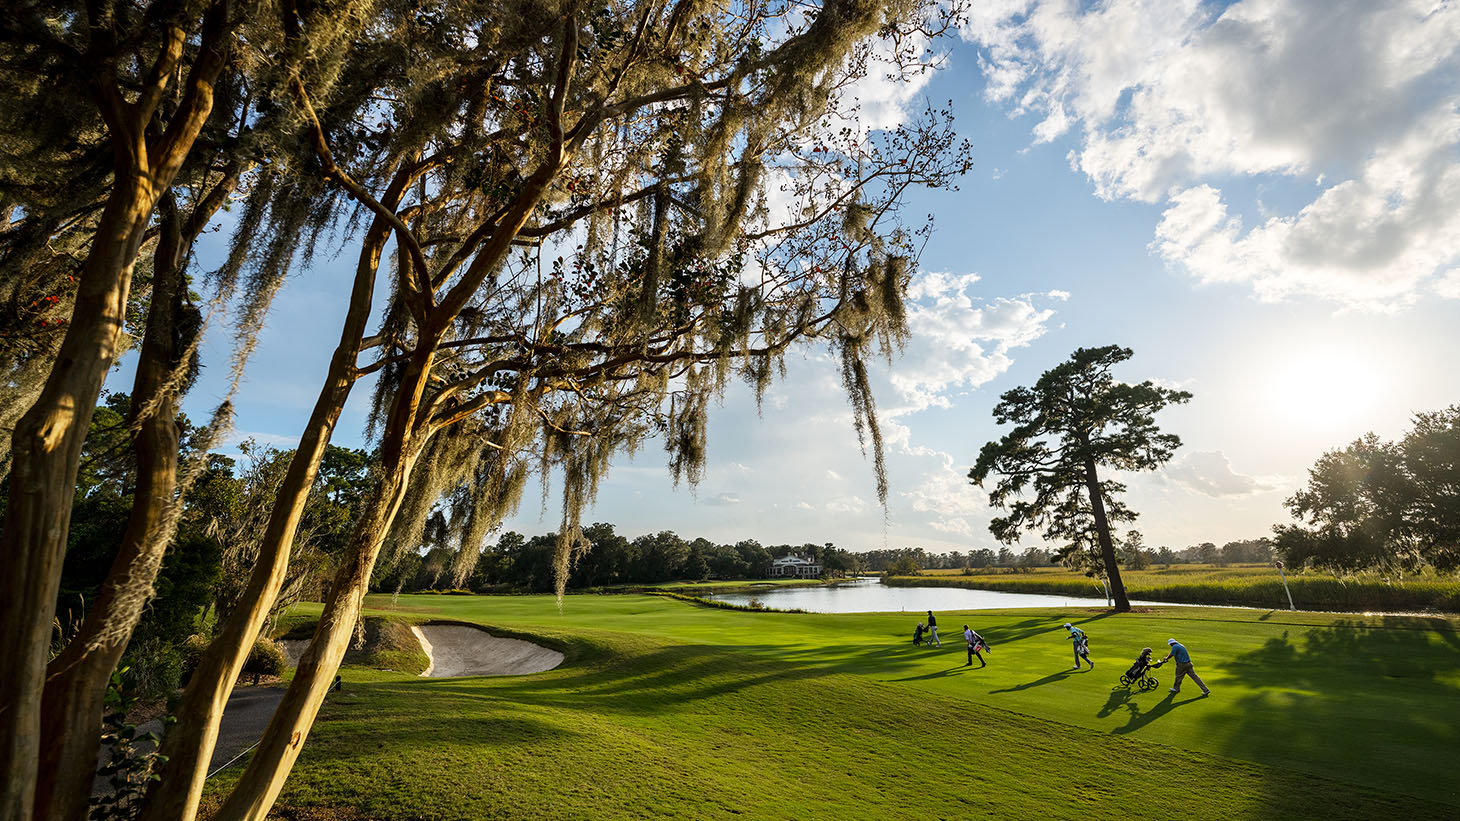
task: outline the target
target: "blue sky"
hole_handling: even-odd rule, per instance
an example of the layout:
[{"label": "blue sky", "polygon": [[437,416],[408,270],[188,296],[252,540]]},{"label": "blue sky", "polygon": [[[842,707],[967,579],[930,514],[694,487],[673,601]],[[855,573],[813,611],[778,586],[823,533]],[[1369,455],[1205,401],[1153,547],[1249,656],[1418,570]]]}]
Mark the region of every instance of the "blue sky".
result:
[{"label": "blue sky", "polygon": [[[1031,2],[981,2],[941,71],[919,88],[868,83],[862,94],[870,115],[889,122],[903,106],[952,100],[961,133],[975,144],[975,167],[958,191],[916,195],[906,213],[934,213],[938,225],[913,284],[913,338],[902,358],[878,372],[879,401],[889,445],[890,508],[877,506],[870,462],[860,454],[834,363],[814,348],[792,357],[790,378],[770,391],[759,414],[747,390],[732,386],[711,418],[708,473],[698,490],[672,486],[657,442],[617,465],[585,520],[611,522],[629,536],[662,529],[724,541],[753,538],[765,543],[831,542],[853,550],[917,545],[936,552],[994,546],[985,496],[964,478],[981,444],[1000,435],[989,413],[1001,391],[1031,382],[1078,347],[1120,343],[1136,352],[1116,375],[1131,381],[1153,379],[1194,392],[1191,404],[1162,412],[1161,427],[1182,437],[1184,446],[1162,471],[1123,478],[1147,544],[1175,546],[1266,536],[1317,456],[1368,431],[1398,437],[1414,413],[1460,403],[1460,370],[1453,365],[1460,321],[1460,3],[1345,0]],[[238,399],[237,434],[288,448],[304,424],[340,324],[338,294],[354,251],[295,275],[279,297]],[[189,413],[201,417],[225,390],[227,346],[215,329],[204,380],[188,399]],[[532,534],[556,529],[558,499],[529,497],[507,527]],[[362,402],[346,412],[335,443],[362,445]]]}]

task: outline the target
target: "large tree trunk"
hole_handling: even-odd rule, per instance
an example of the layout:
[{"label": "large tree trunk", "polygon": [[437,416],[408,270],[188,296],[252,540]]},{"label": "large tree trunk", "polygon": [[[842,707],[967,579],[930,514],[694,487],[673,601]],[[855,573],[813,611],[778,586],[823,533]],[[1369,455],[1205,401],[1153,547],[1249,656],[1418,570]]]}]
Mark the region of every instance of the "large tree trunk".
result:
[{"label": "large tree trunk", "polygon": [[42,748],[34,812],[37,819],[85,819],[96,766],[104,698],[107,685],[150,596],[177,518],[176,483],[180,448],[176,420],[178,392],[174,373],[190,340],[179,340],[175,333],[186,287],[183,272],[185,242],[171,195],[163,201],[161,227],[155,258],[154,282],[144,341],[135,376],[129,425],[135,432],[134,448],[137,459],[137,485],[128,525],[110,571],[96,601],[88,609],[80,631],[49,666],[43,701],[42,736],[51,741]]},{"label": "large tree trunk", "polygon": [[[191,821],[195,816],[226,703],[240,671],[276,599],[287,570],[291,547],[321,460],[356,377],[356,365],[371,310],[373,291],[384,245],[391,231],[387,220],[377,217],[366,235],[359,258],[348,312],[325,382],[278,494],[247,586],[195,670],[176,713],[177,722],[165,733],[160,752],[168,758],[148,796],[141,818],[145,821]],[[383,199],[393,209],[412,176],[401,171]]]},{"label": "large tree trunk", "polygon": [[46,385],[13,434],[10,499],[0,540],[0,553],[6,564],[0,571],[0,657],[9,669],[0,679],[0,818],[22,819],[31,817],[38,771],[41,707],[46,662],[65,547],[79,455],[102,383],[117,353],[135,260],[156,202],[175,177],[213,106],[213,85],[227,60],[229,0],[217,0],[206,11],[196,63],[189,70],[181,99],[160,137],[157,115],[165,89],[173,80],[184,38],[170,27],[151,76],[155,81],[129,102],[117,85],[112,67],[119,57],[110,27],[94,26],[90,53],[98,62],[97,99],[112,136],[114,183],[81,276],[71,320]]},{"label": "large tree trunk", "polygon": [[0,575],[0,655],[8,669],[0,683],[0,817],[18,819],[30,818],[38,769],[42,691],[80,452],[104,377],[116,357],[133,266],[155,200],[143,174],[118,177],[98,228],[96,239],[84,266],[73,315],[51,373],[36,403],[22,416],[13,436],[9,500],[0,547],[6,565]]},{"label": "large tree trunk", "polygon": [[351,535],[349,550],[331,588],[311,644],[299,663],[288,691],[278,707],[245,772],[213,819],[217,821],[240,819],[263,820],[281,790],[301,750],[352,637],[377,556],[401,502],[422,442],[414,441],[408,431],[396,433],[397,449],[383,459],[380,479]]},{"label": "large tree trunk", "polygon": [[1116,612],[1128,612],[1131,608],[1121,577],[1112,539],[1109,524],[1094,460],[1087,458],[1085,468],[1087,490],[1089,494],[1099,543]]}]

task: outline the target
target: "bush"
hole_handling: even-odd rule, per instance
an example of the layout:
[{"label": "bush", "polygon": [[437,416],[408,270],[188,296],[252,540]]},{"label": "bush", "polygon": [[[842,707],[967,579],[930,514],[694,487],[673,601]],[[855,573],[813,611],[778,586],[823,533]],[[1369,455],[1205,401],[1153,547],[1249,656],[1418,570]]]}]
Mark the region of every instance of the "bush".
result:
[{"label": "bush", "polygon": [[243,673],[253,675],[256,682],[260,676],[266,675],[273,676],[282,676],[287,668],[287,658],[281,645],[277,642],[268,638],[260,637],[255,643],[243,667]]},{"label": "bush", "polygon": [[128,669],[126,678],[128,689],[140,700],[150,702],[166,700],[181,685],[185,672],[189,672],[186,653],[182,645],[171,643],[155,637],[146,637],[129,645],[123,663]]}]

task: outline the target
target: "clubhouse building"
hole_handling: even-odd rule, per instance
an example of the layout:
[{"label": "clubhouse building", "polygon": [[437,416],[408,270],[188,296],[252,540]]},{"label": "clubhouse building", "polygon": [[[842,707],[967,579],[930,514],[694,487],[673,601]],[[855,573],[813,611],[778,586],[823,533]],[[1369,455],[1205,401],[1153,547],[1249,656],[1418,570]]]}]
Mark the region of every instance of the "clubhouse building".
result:
[{"label": "clubhouse building", "polygon": [[823,571],[823,565],[799,554],[792,554],[773,560],[771,567],[771,577],[783,577],[816,578],[821,576]]}]

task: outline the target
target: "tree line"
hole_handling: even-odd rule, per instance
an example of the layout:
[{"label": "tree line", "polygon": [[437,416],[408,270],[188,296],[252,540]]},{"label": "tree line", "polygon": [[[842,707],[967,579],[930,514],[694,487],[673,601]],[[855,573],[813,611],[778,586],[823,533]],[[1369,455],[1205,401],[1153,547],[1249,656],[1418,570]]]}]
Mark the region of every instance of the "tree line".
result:
[{"label": "tree line", "polygon": [[[612,524],[596,523],[582,528],[583,541],[570,568],[567,587],[571,591],[619,585],[650,585],[673,581],[763,579],[771,576],[773,560],[790,555],[804,556],[822,565],[824,577],[843,577],[867,570],[863,557],[830,544],[766,545],[750,538],[726,545],[701,538],[687,540],[668,530],[631,538],[619,535]],[[473,592],[552,592],[555,588],[554,555],[559,534],[553,533],[529,537],[510,530],[483,547],[462,587]],[[456,585],[451,570],[456,554],[450,547],[434,546],[422,552],[409,552],[371,580],[374,592],[408,592],[449,589]]]}]

